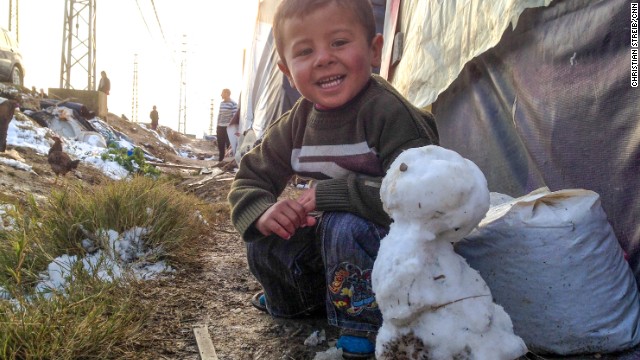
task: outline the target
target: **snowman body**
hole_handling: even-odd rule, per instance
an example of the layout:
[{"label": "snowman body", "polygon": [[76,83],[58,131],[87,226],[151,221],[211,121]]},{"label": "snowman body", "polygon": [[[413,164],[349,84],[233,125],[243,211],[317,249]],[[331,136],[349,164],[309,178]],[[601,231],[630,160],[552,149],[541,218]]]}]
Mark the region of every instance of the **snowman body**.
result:
[{"label": "snowman body", "polygon": [[490,290],[478,272],[471,268],[463,258],[454,252],[452,244],[468,234],[483,218],[489,207],[489,193],[485,177],[475,164],[456,153],[438,146],[432,145],[405,151],[394,161],[382,183],[381,196],[385,209],[394,221],[387,236],[383,239],[372,272],[372,286],[384,320],[376,340],[376,359],[419,359],[442,360],[460,359],[477,360],[513,360],[526,353],[526,345],[513,331],[511,320],[502,307],[494,303]]}]

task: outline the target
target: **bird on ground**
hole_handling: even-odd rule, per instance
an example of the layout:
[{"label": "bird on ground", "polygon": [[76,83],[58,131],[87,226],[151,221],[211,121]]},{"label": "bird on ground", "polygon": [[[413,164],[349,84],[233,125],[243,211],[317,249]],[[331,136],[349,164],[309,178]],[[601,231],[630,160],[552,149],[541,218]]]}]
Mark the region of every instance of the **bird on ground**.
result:
[{"label": "bird on ground", "polygon": [[8,131],[8,127],[9,123],[13,118],[14,114],[17,104],[17,102],[13,100],[5,100],[0,103],[0,152],[4,152],[6,149],[6,140]]},{"label": "bird on ground", "polygon": [[53,136],[54,143],[51,147],[48,154],[48,163],[50,164],[51,168],[56,175],[56,178],[54,184],[57,183],[58,177],[60,175],[65,176],[67,172],[77,168],[80,160],[71,160],[68,154],[65,153],[62,148],[62,143],[60,138],[56,136]]}]

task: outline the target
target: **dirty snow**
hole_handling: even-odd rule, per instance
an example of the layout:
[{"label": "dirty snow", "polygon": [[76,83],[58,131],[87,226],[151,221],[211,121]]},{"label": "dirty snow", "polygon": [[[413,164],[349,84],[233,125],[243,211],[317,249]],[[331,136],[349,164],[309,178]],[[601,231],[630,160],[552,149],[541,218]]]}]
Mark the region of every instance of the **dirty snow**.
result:
[{"label": "dirty snow", "polygon": [[[144,228],[135,228],[121,233],[111,230],[100,231],[96,236],[105,238],[109,249],[101,250],[87,238],[82,243],[88,254],[85,258],[69,255],[63,255],[56,258],[48,265],[47,270],[40,274],[41,280],[35,288],[49,298],[54,291],[64,291],[65,286],[72,280],[71,269],[79,263],[90,273],[105,281],[111,281],[130,273],[138,279],[152,279],[163,273],[169,273],[174,270],[163,261],[155,261],[157,250],[145,248],[141,238],[149,231]],[[45,157],[48,153],[51,143],[47,138],[58,134],[47,128],[43,128],[17,112],[8,126],[7,145],[32,149]],[[102,160],[101,156],[105,148],[70,139],[63,138],[63,148],[72,158],[76,158],[95,167],[114,180],[126,179],[129,174],[125,168],[115,162]],[[0,204],[0,229],[11,230],[14,221],[9,214],[9,208],[5,205]],[[32,167],[17,156],[19,160],[0,157],[0,163],[25,171],[32,171]],[[118,143],[122,148],[133,149],[136,145],[119,138]],[[9,294],[0,286],[0,299],[9,299]],[[156,133],[157,138],[170,145],[170,142]]]}]

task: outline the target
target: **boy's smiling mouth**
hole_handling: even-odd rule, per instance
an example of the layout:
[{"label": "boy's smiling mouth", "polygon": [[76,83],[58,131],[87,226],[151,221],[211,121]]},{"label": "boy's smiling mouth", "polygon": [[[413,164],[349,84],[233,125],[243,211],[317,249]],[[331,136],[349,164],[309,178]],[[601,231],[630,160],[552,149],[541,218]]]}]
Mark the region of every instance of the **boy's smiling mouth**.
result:
[{"label": "boy's smiling mouth", "polygon": [[342,83],[342,82],[346,76],[344,75],[340,75],[336,76],[332,76],[328,78],[320,80],[316,83],[323,89],[326,89],[337,86]]}]

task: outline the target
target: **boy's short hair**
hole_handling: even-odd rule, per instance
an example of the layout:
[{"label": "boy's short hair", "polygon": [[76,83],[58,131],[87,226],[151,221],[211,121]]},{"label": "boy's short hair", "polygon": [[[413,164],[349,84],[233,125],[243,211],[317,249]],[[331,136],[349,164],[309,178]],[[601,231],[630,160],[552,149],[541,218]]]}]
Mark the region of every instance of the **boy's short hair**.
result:
[{"label": "boy's short hair", "polygon": [[372,6],[370,0],[284,0],[278,5],[273,22],[273,33],[276,46],[280,59],[284,62],[283,50],[282,27],[286,19],[297,17],[302,17],[310,14],[318,9],[328,5],[334,3],[355,15],[359,22],[365,28],[365,33],[369,42],[373,40],[376,34],[376,24]]}]

